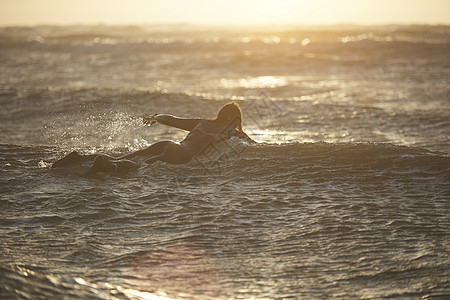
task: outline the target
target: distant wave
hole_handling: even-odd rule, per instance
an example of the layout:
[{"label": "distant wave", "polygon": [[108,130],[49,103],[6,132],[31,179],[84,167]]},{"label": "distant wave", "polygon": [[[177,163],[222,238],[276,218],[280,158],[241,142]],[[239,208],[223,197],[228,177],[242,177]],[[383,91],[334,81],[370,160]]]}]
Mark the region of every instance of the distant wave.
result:
[{"label": "distant wave", "polygon": [[15,46],[41,48],[58,52],[65,48],[80,51],[106,50],[116,52],[165,51],[225,51],[239,51],[241,47],[247,49],[264,46],[267,52],[276,51],[281,47],[285,49],[315,51],[322,48],[365,49],[389,46],[393,44],[415,46],[422,44],[439,45],[450,45],[449,26],[437,26],[373,27],[369,28],[363,27],[329,29],[325,28],[307,29],[298,28],[279,32],[263,31],[257,29],[249,30],[230,30],[219,28],[212,32],[199,29],[191,30],[187,29],[180,32],[158,28],[131,26],[123,27],[101,26],[41,27],[10,27],[0,28],[0,47]]}]

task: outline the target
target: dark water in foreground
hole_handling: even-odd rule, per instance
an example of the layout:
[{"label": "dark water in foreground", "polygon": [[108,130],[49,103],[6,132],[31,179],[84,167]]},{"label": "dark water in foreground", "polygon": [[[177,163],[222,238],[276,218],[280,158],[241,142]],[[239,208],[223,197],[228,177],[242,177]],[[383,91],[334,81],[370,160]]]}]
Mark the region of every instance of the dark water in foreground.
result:
[{"label": "dark water in foreground", "polygon": [[[0,299],[297,299],[354,298],[446,299],[450,294],[450,175],[449,27],[394,27],[284,30],[210,31],[197,29],[125,27],[58,27],[4,28],[0,29],[1,84],[0,185]],[[260,143],[252,146],[236,139],[181,167],[156,162],[124,177],[100,174],[90,179],[81,175],[89,165],[51,170],[50,163],[75,149],[83,153],[101,152],[119,156],[164,138],[180,140],[186,133],[159,125],[150,128],[142,126],[139,117],[144,113],[171,113],[182,116],[213,117],[220,106],[232,98],[243,107],[245,130]]]}]

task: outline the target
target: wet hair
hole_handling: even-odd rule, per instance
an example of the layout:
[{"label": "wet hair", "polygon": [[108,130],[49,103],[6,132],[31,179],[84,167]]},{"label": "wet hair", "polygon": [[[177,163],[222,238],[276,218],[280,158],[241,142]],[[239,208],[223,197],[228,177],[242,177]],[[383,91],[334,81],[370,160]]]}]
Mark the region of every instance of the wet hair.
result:
[{"label": "wet hair", "polygon": [[222,107],[219,111],[216,118],[212,121],[223,126],[231,125],[237,121],[237,124],[235,125],[238,130],[242,131],[242,112],[240,107],[237,103],[233,102],[231,102],[222,106]]}]

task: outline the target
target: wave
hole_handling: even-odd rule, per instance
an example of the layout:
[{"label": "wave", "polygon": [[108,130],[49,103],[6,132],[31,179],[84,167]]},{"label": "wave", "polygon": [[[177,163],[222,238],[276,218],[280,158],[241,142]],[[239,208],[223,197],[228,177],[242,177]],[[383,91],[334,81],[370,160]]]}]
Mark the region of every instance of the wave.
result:
[{"label": "wave", "polygon": [[[294,143],[274,144],[262,143],[254,145],[247,145],[238,139],[234,139],[206,153],[184,166],[167,165],[163,168],[170,174],[181,173],[185,172],[198,175],[213,174],[227,174],[231,176],[239,176],[266,179],[274,178],[292,180],[333,175],[335,179],[345,180],[349,177],[372,178],[378,177],[387,179],[395,177],[420,177],[426,179],[440,178],[447,181],[450,168],[450,158],[448,154],[419,148],[382,143]],[[32,168],[49,168],[52,161],[64,155],[67,150],[55,147],[37,146],[24,146],[0,144],[0,154],[3,165]],[[108,150],[104,148],[104,152],[115,155],[125,154],[124,149]],[[158,164],[152,171],[162,166]],[[145,167],[141,172],[145,175]]]},{"label": "wave", "polygon": [[[0,144],[0,187],[5,199],[2,203],[8,213],[0,222],[4,229],[8,254],[0,264],[0,297],[20,296],[25,299],[42,298],[103,298],[134,299],[132,289],[151,292],[163,291],[172,295],[181,291],[173,287],[173,280],[182,279],[182,290],[201,295],[212,293],[218,289],[196,291],[197,284],[186,283],[186,272],[177,270],[199,271],[202,279],[217,273],[214,265],[202,260],[204,251],[217,254],[215,258],[230,266],[230,261],[235,263],[229,270],[232,277],[227,282],[235,284],[248,279],[241,271],[256,271],[242,262],[241,253],[267,253],[300,268],[298,260],[309,259],[319,248],[319,256],[327,258],[305,276],[319,277],[332,266],[339,270],[338,286],[331,291],[342,296],[342,286],[355,285],[357,289],[362,281],[372,280],[383,286],[383,293],[394,284],[403,287],[404,265],[408,266],[419,283],[425,278],[420,266],[425,260],[437,279],[433,294],[448,292],[448,286],[441,280],[445,264],[445,248],[439,248],[446,235],[450,165],[450,156],[420,148],[378,143],[294,143],[249,145],[233,138],[228,144],[222,144],[216,157],[206,156],[182,166],[156,163],[122,177],[100,174],[92,179],[77,175],[78,168],[50,169],[51,162],[65,154],[66,149],[50,146]],[[349,256],[355,264],[333,266],[337,259]],[[406,249],[401,255],[402,261],[393,266],[389,257],[399,255],[397,249]],[[286,268],[281,275],[290,278],[297,276],[296,269]],[[205,248],[198,251],[189,246],[198,244]],[[381,279],[382,274],[392,277],[387,283]],[[258,283],[252,293],[261,295]],[[255,270],[265,274],[266,268]],[[411,296],[400,291],[399,296]],[[430,286],[426,280],[423,290]]]},{"label": "wave", "polygon": [[290,143],[278,145],[266,144],[248,147],[245,151],[242,159],[238,159],[234,168],[252,170],[248,173],[254,173],[264,177],[275,177],[288,182],[314,178],[321,181],[333,180],[343,182],[350,179],[357,181],[390,180],[394,178],[409,178],[418,177],[430,180],[440,178],[445,181],[450,178],[446,175],[450,169],[450,157],[444,153],[434,152],[419,148],[380,143],[331,143],[319,142],[317,143]]},{"label": "wave", "polygon": [[78,40],[91,40],[96,38],[139,39],[146,37],[180,37],[189,38],[196,37],[200,40],[204,41],[217,42],[229,39],[236,42],[243,42],[248,43],[262,41],[266,43],[276,43],[285,42],[294,43],[299,40],[292,37],[306,36],[305,38],[313,36],[322,41],[334,41],[336,37],[342,37],[343,42],[368,39],[392,41],[421,40],[444,40],[448,42],[448,34],[450,30],[450,26],[417,26],[413,25],[397,26],[334,26],[330,27],[324,26],[295,26],[283,28],[273,28],[249,27],[245,28],[217,27],[212,32],[210,27],[200,26],[173,25],[149,26],[105,26],[101,25],[93,26],[85,25],[83,26],[45,26],[23,27],[0,27],[0,35],[6,37],[27,38],[38,37],[63,41]]},{"label": "wave", "polygon": [[[256,29],[238,30],[219,28],[212,32],[204,28],[177,30],[176,26],[164,28],[159,27],[119,26],[69,26],[63,27],[39,26],[37,27],[12,27],[0,28],[0,46],[4,47],[11,46],[30,47],[36,49],[45,49],[58,52],[71,50],[81,52],[102,50],[114,53],[124,52],[128,53],[148,51],[165,52],[181,52],[185,51],[208,52],[220,51],[221,53],[228,52],[253,51],[252,56],[264,53],[279,55],[281,50],[295,52],[311,52],[328,49],[355,49],[363,51],[376,51],[384,47],[399,47],[427,44],[439,46],[450,44],[449,33],[449,26],[371,27],[355,27],[351,29],[339,28],[292,29],[281,31],[260,30]],[[263,44],[265,51],[260,51]]]},{"label": "wave", "polygon": [[0,286],[0,295],[3,299],[16,298],[19,294],[21,299],[52,298],[78,299],[82,298],[93,299],[131,299],[127,295],[128,290],[118,286],[114,286],[104,282],[94,283],[88,282],[82,278],[84,274],[82,273],[75,277],[61,276],[54,274],[48,274],[43,270],[37,266],[23,265],[4,265],[0,264],[0,275],[2,278],[2,283]]}]

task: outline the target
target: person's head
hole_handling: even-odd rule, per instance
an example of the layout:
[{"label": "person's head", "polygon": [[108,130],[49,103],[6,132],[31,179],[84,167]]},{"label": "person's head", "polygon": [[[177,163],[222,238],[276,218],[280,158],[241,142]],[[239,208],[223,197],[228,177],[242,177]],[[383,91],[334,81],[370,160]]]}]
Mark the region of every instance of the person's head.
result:
[{"label": "person's head", "polygon": [[242,113],[240,108],[238,104],[234,102],[230,102],[230,103],[225,104],[219,111],[215,120],[214,120],[218,125],[223,126],[229,126],[237,129],[242,131]]}]

